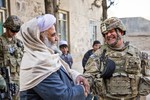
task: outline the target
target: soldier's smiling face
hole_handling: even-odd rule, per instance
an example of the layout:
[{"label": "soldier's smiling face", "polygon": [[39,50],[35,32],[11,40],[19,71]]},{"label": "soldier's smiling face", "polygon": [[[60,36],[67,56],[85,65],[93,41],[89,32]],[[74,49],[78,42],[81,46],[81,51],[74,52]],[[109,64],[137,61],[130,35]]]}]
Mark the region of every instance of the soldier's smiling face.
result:
[{"label": "soldier's smiling face", "polygon": [[[114,48],[115,47],[118,48],[122,45],[123,41],[122,37],[123,33],[122,31],[118,31],[118,36],[115,29],[111,29],[113,30],[110,30],[106,33],[105,34],[104,38],[105,36],[105,42],[109,45],[111,46],[112,44]],[[114,43],[115,45],[113,45]],[[115,44],[115,42],[116,42],[116,43]]]},{"label": "soldier's smiling face", "polygon": [[116,41],[117,37],[117,35],[115,29],[113,29],[111,30],[106,33],[105,34],[105,40],[107,43],[107,44],[111,45],[112,44]]}]

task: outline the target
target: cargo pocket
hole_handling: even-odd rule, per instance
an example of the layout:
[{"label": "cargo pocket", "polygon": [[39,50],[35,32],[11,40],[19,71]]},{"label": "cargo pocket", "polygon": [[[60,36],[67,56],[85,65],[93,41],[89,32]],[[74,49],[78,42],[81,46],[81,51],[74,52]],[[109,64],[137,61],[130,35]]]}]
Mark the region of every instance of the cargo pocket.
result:
[{"label": "cargo pocket", "polygon": [[130,82],[130,78],[125,76],[116,76],[111,78],[109,78],[111,79],[107,81],[107,88],[108,86],[107,91],[108,93],[115,96],[119,95],[123,95],[121,96],[132,94]]},{"label": "cargo pocket", "polygon": [[10,63],[11,67],[10,65],[10,71],[11,73],[15,73],[17,70],[16,65],[17,67],[17,64],[16,59],[12,58],[10,58]]},{"label": "cargo pocket", "polygon": [[94,83],[92,87],[91,86],[91,91],[92,89],[93,94],[98,95],[106,94],[105,85],[104,87],[103,79],[101,78],[96,78],[98,79],[94,80]]},{"label": "cargo pocket", "polygon": [[150,78],[144,77],[143,76],[140,80],[139,87],[139,94],[143,96],[145,96],[149,94],[150,92]]},{"label": "cargo pocket", "polygon": [[135,57],[127,57],[126,59],[125,66],[125,70],[127,73],[134,74],[139,73],[141,70],[141,66],[140,68],[141,63],[139,62],[141,62],[139,58]]}]

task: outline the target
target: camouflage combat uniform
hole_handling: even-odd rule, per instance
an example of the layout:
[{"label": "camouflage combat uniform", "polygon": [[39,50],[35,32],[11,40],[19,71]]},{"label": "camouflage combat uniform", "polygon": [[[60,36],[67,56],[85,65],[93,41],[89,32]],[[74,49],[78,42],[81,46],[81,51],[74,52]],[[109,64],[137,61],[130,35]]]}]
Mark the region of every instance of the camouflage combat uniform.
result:
[{"label": "camouflage combat uniform", "polygon": [[[10,42],[8,39],[5,35],[6,34],[2,34],[2,36],[0,38],[0,66],[5,67],[10,67],[9,70],[10,68],[11,76],[11,80],[18,83],[19,75],[18,77],[19,73],[19,70],[20,64],[23,54],[23,46],[21,46],[22,45],[21,43],[22,42],[17,39],[14,37]],[[20,42],[20,46],[19,46],[19,42]]]},{"label": "camouflage combat uniform", "polygon": [[[10,75],[9,79],[10,77],[10,81],[13,85],[14,83],[16,87],[15,86],[16,96],[14,93],[13,100],[16,100],[17,97],[18,99],[17,92],[19,92],[19,75],[20,65],[23,54],[23,48],[24,50],[22,42],[19,40],[14,36],[10,39],[7,37],[6,33],[3,33],[0,37],[0,67],[7,67],[9,70]],[[16,33],[20,30],[20,27],[22,23],[20,19],[16,16],[12,15],[13,16],[8,17],[4,24],[3,23],[4,28],[6,28],[10,30],[11,32]]]},{"label": "camouflage combat uniform", "polygon": [[[148,95],[150,92],[150,62],[148,59],[148,54],[140,52],[138,49],[131,45],[130,46],[128,41],[122,49],[116,49],[112,47],[107,44],[103,45],[100,50],[97,50],[89,59],[86,65],[86,70],[84,74],[84,75],[88,80],[91,87],[91,92],[92,90],[93,94],[100,96],[100,100],[137,100],[138,96],[142,95],[143,96]],[[105,72],[106,77],[102,76]],[[115,66],[115,70],[111,68]],[[104,54],[104,50],[105,50],[105,54]],[[103,57],[102,58],[103,53],[104,55]]]}]

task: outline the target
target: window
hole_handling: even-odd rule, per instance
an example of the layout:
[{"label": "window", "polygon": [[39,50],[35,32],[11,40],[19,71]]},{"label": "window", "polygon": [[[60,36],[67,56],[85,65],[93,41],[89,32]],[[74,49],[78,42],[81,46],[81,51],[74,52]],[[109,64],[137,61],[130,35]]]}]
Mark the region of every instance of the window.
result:
[{"label": "window", "polygon": [[68,42],[68,29],[69,31],[68,26],[68,13],[64,11],[59,11],[58,18],[58,31],[60,39],[61,40],[67,40]]},{"label": "window", "polygon": [[93,41],[97,39],[97,30],[98,32],[97,27],[97,22],[92,20],[90,20],[89,26],[90,26],[89,30],[90,28],[90,33],[91,37],[90,35],[90,41],[92,45]]},{"label": "window", "polygon": [[3,25],[3,24],[5,20],[5,16],[6,8],[6,4],[7,0],[0,0],[0,36],[2,34],[4,30]]},{"label": "window", "polygon": [[0,0],[0,7],[5,7],[5,0]]},{"label": "window", "polygon": [[3,32],[3,24],[5,20],[5,17],[4,10],[1,10],[0,8],[0,36]]}]

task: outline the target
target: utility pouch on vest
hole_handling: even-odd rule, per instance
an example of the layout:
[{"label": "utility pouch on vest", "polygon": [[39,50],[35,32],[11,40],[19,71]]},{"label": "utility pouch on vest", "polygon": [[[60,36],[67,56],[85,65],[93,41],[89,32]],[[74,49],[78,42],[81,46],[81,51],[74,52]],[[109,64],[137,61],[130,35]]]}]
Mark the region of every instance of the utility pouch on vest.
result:
[{"label": "utility pouch on vest", "polygon": [[115,66],[115,62],[110,59],[107,58],[105,62],[106,63],[102,65],[104,65],[104,70],[102,72],[101,77],[105,79],[109,79],[112,75],[115,70],[116,64]]},{"label": "utility pouch on vest", "polygon": [[94,81],[92,87],[91,85],[91,90],[93,93],[93,94],[97,95],[101,95],[101,96],[105,94],[106,94],[106,88],[104,84],[104,80],[101,78],[96,78],[92,81]]},{"label": "utility pouch on vest", "polygon": [[107,80],[107,84],[106,82],[108,89],[107,87],[107,92],[112,95],[115,96],[119,96],[117,95],[123,96],[130,95],[131,97],[135,97],[133,96],[137,95],[138,91],[136,90],[138,90],[137,85],[138,85],[136,81],[137,81],[136,77],[133,75],[129,75],[122,73],[115,73],[112,75],[114,76],[109,79],[111,80]]},{"label": "utility pouch on vest", "polygon": [[131,87],[130,82],[130,78],[125,76],[118,76],[120,77],[116,76],[114,76],[109,79],[111,80],[107,80],[107,88],[108,86],[107,92],[112,95],[117,95],[115,96],[119,95],[123,95],[121,96],[125,95],[132,94],[132,92],[130,88]]},{"label": "utility pouch on vest", "polygon": [[15,73],[17,68],[17,66],[16,59],[12,57],[13,58],[8,59],[10,60],[10,69],[11,73]]},{"label": "utility pouch on vest", "polygon": [[101,66],[105,67],[104,68],[101,74],[101,78],[105,79],[109,79],[112,75],[115,70],[116,66],[115,62],[107,57],[106,55],[105,57],[106,52],[106,49],[104,49],[103,52],[100,57]]},{"label": "utility pouch on vest", "polygon": [[140,67],[140,63],[141,65],[140,60],[141,59],[134,57],[127,57],[126,59],[125,68],[126,66],[125,70],[127,73],[134,74],[139,73],[141,68]]},{"label": "utility pouch on vest", "polygon": [[142,77],[140,80],[139,87],[139,93],[140,95],[145,96],[149,94],[150,92],[150,78],[146,77]]}]

